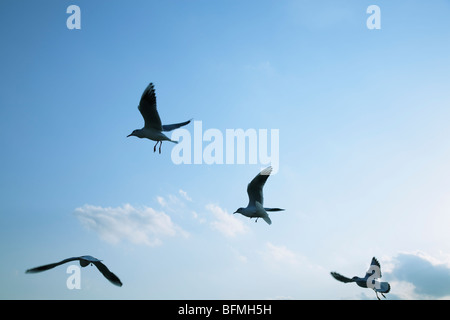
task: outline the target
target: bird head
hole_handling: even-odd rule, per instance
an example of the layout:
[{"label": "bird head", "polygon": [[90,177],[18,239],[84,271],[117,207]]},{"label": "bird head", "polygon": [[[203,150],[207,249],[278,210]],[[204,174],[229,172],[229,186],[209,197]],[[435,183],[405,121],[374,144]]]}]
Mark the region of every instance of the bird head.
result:
[{"label": "bird head", "polygon": [[126,137],[135,136],[139,138],[145,138],[146,134],[145,136],[145,130],[143,129],[137,129],[135,130],[130,134]]},{"label": "bird head", "polygon": [[135,129],[137,130],[133,130],[133,132],[128,135],[127,138],[133,136],[140,138],[143,138],[144,136],[144,132],[143,134],[142,129]]},{"label": "bird head", "polygon": [[233,214],[237,213],[241,213],[242,214],[244,210],[245,209],[241,207],[239,208],[234,212],[233,213]]}]

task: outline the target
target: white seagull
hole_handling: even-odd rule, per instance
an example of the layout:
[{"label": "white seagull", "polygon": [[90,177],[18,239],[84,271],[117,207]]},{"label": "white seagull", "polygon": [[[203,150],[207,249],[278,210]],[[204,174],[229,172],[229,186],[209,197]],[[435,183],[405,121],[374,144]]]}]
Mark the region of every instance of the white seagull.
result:
[{"label": "white seagull", "polygon": [[26,273],[36,273],[45,271],[68,262],[75,261],[79,261],[81,267],[85,267],[90,264],[94,264],[101,273],[113,284],[118,286],[122,286],[122,283],[118,277],[113,273],[98,259],[88,255],[85,256],[75,257],[65,259],[59,262],[49,264],[30,269],[26,270]]},{"label": "white seagull", "polygon": [[247,191],[249,199],[249,202],[246,208],[242,208],[237,209],[234,213],[239,213],[247,217],[252,218],[256,218],[256,223],[259,217],[265,220],[269,225],[272,223],[267,212],[278,211],[284,211],[284,209],[276,208],[263,208],[263,188],[268,178],[272,171],[272,167],[268,167],[260,172],[247,186]]},{"label": "white seagull", "polygon": [[146,138],[157,142],[154,148],[154,152],[156,152],[156,147],[160,142],[159,153],[161,153],[161,149],[162,141],[169,141],[174,143],[178,143],[177,141],[173,141],[164,134],[163,131],[171,131],[188,124],[192,121],[190,120],[180,123],[166,125],[162,125],[161,120],[156,107],[156,97],[153,83],[150,83],[144,91],[141,98],[138,108],[145,122],[143,129],[136,129],[126,137],[134,136],[141,138]]},{"label": "white seagull", "polygon": [[331,275],[337,280],[345,283],[354,282],[359,286],[365,288],[372,288],[375,292],[378,300],[380,300],[378,293],[379,293],[385,298],[386,298],[384,294],[390,292],[390,284],[387,282],[382,282],[375,279],[381,278],[381,268],[380,264],[377,259],[373,257],[369,268],[364,277],[359,277],[355,276],[350,279],[336,272],[331,272]]}]

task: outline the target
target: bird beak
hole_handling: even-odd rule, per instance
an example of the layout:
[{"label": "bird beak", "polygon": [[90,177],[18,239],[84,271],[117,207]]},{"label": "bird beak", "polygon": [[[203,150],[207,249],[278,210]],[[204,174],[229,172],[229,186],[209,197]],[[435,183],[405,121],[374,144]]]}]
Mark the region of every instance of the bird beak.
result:
[{"label": "bird beak", "polygon": [[126,137],[128,137],[132,136],[132,134],[130,134]]}]

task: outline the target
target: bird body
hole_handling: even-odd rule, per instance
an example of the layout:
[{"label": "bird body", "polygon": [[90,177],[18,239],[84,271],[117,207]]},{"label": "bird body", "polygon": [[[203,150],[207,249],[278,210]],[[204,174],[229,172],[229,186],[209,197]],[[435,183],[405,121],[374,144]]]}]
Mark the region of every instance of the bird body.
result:
[{"label": "bird body", "polygon": [[255,204],[254,205],[250,205],[245,208],[239,208],[237,212],[247,217],[252,218],[261,218],[263,219],[270,225],[272,222],[265,209],[259,202],[255,202]]},{"label": "bird body", "polygon": [[136,129],[126,137],[134,136],[141,138],[146,138],[156,142],[154,148],[154,152],[156,152],[156,147],[160,142],[159,153],[161,153],[161,149],[162,141],[169,141],[175,143],[177,143],[166,136],[162,131],[171,131],[180,127],[187,125],[191,120],[180,123],[166,125],[162,125],[160,117],[157,110],[155,89],[153,83],[150,83],[144,91],[141,98],[138,108],[144,120],[144,127],[141,129]]},{"label": "bird body", "polygon": [[95,265],[100,272],[112,283],[118,286],[122,286],[122,283],[118,277],[113,273],[98,259],[88,255],[83,256],[67,258],[58,262],[45,265],[30,269],[26,270],[26,273],[36,273],[45,271],[66,263],[73,261],[79,261],[80,267],[85,267],[91,264]]},{"label": "bird body", "polygon": [[383,282],[376,279],[381,279],[381,268],[380,264],[377,259],[373,256],[369,269],[366,273],[364,277],[355,276],[351,278],[346,277],[336,272],[331,272],[331,275],[337,280],[341,282],[348,283],[352,282],[356,283],[359,287],[366,288],[370,288],[374,290],[378,299],[379,299],[378,294],[379,292],[385,298],[384,294],[390,292],[390,284],[387,282]]},{"label": "bird body", "polygon": [[179,143],[176,141],[174,141],[167,137],[165,134],[158,130],[153,128],[147,128],[145,127],[141,129],[137,129],[133,131],[132,135],[137,137],[140,138],[146,138],[155,141],[169,141],[175,143]]},{"label": "bird body", "polygon": [[248,206],[244,208],[242,207],[237,209],[234,213],[239,213],[247,217],[252,218],[256,218],[256,223],[259,217],[266,221],[270,225],[272,222],[267,212],[268,211],[284,211],[284,209],[276,208],[263,208],[263,188],[268,178],[272,171],[272,167],[268,167],[262,171],[248,184],[247,189],[249,200]]}]

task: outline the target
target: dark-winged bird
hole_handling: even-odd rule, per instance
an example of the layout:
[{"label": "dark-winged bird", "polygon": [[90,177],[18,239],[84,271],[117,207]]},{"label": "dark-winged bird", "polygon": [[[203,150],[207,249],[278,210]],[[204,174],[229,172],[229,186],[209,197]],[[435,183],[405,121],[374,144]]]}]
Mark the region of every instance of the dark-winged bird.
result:
[{"label": "dark-winged bird", "polygon": [[252,181],[248,184],[247,189],[249,200],[248,206],[245,208],[242,207],[236,210],[234,213],[239,213],[247,217],[252,218],[256,218],[256,223],[259,217],[265,220],[269,225],[272,223],[267,211],[271,212],[274,211],[284,211],[284,209],[276,208],[263,208],[263,188],[268,178],[272,171],[272,167],[268,167],[260,172]]},{"label": "dark-winged bird", "polygon": [[177,143],[166,136],[163,132],[171,131],[186,125],[192,121],[190,120],[180,123],[166,125],[162,125],[160,117],[157,110],[157,107],[155,91],[153,83],[150,83],[144,91],[141,98],[138,108],[144,120],[144,127],[141,129],[136,129],[126,137],[134,136],[141,138],[146,138],[155,141],[154,152],[156,152],[156,148],[159,142],[160,144],[159,149],[159,153],[161,153],[161,149],[162,141],[169,141],[175,143]]},{"label": "dark-winged bird", "polygon": [[59,262],[49,264],[30,269],[26,270],[26,273],[36,273],[45,271],[53,268],[60,265],[73,261],[79,261],[81,267],[85,267],[91,264],[95,265],[100,272],[112,283],[118,286],[122,286],[122,283],[118,277],[113,273],[98,259],[91,256],[85,255],[87,256],[74,257],[65,259]]},{"label": "dark-winged bird", "polygon": [[365,288],[372,288],[375,292],[378,300],[380,300],[378,293],[379,293],[385,298],[386,298],[384,294],[390,292],[390,284],[387,282],[383,282],[376,280],[381,278],[381,268],[380,264],[377,259],[373,256],[369,269],[366,273],[364,277],[359,277],[355,276],[351,278],[348,278],[336,272],[331,272],[331,275],[337,280],[345,283],[354,282],[359,286]]}]

